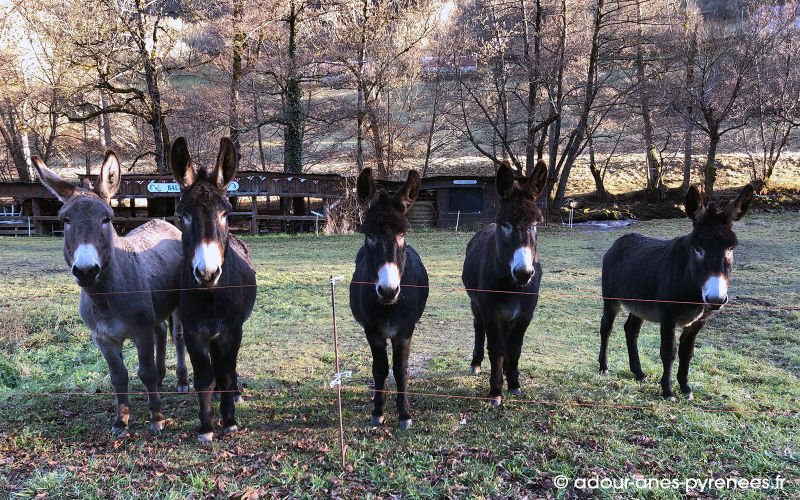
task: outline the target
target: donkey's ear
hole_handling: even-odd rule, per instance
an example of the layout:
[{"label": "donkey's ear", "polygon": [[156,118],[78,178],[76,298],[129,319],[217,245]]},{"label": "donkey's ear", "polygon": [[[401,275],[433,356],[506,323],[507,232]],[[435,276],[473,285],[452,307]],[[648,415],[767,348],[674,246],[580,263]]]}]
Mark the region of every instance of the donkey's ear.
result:
[{"label": "donkey's ear", "polygon": [[170,163],[173,176],[180,186],[181,190],[183,190],[190,186],[195,182],[196,174],[190,155],[188,148],[188,143],[184,137],[178,137],[173,144],[170,153]]},{"label": "donkey's ear", "polygon": [[545,190],[547,183],[547,175],[548,169],[546,163],[540,159],[537,163],[535,168],[528,179],[525,185],[526,189],[534,199],[538,198]]},{"label": "donkey's ear", "polygon": [[696,223],[700,221],[705,214],[706,211],[704,203],[698,190],[695,186],[691,186],[687,193],[685,201],[685,210],[688,217]]},{"label": "donkey's ear", "polygon": [[75,185],[67,181],[57,174],[46,167],[43,161],[37,156],[33,156],[32,160],[38,173],[40,182],[58,198],[62,203],[67,201],[71,197],[72,197],[79,188]]},{"label": "donkey's ear", "polygon": [[97,195],[108,203],[117,191],[120,184],[121,167],[117,157],[113,151],[109,150],[106,155],[96,182],[95,183],[93,190]]},{"label": "donkey's ear", "polygon": [[513,171],[508,161],[504,160],[500,164],[497,170],[495,183],[497,192],[501,200],[509,199],[512,196],[514,187],[514,176]]},{"label": "donkey's ear", "polygon": [[724,212],[731,221],[738,221],[745,216],[753,199],[754,195],[754,189],[752,185],[748,183],[742,190],[734,201],[729,204],[724,211]]},{"label": "donkey's ear", "polygon": [[218,188],[224,191],[234,178],[238,168],[238,152],[233,142],[227,137],[223,137],[220,141],[220,148],[217,159],[216,165],[212,174],[212,179],[216,184]]},{"label": "donkey's ear", "polygon": [[357,182],[357,195],[360,202],[367,205],[375,193],[375,185],[372,174],[371,168],[364,168],[359,175]]},{"label": "donkey's ear", "polygon": [[419,173],[414,169],[410,169],[406,182],[398,189],[393,198],[394,202],[401,208],[403,212],[407,212],[415,202],[419,194],[421,181]]}]

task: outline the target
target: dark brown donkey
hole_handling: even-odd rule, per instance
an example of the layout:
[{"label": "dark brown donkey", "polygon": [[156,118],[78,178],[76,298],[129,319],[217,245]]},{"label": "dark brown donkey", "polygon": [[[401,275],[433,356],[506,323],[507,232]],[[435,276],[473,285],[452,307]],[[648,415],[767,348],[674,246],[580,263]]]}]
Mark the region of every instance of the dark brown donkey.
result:
[{"label": "dark brown donkey", "polygon": [[361,228],[366,240],[356,256],[356,266],[350,286],[350,306],[355,319],[364,329],[373,357],[372,369],[375,387],[371,425],[376,426],[384,422],[384,409],[386,400],[385,383],[388,376],[387,339],[392,343],[393,371],[397,387],[397,406],[400,429],[408,429],[412,423],[407,393],[408,375],[408,362],[413,332],[425,308],[428,295],[428,275],[417,252],[406,242],[405,237],[410,228],[406,215],[419,194],[420,178],[416,171],[410,170],[406,183],[392,196],[384,190],[376,191],[371,172],[368,167],[359,174],[357,189],[358,199],[368,207]]},{"label": "dark brown donkey", "polygon": [[615,317],[623,305],[630,313],[624,326],[630,367],[638,382],[644,380],[638,352],[638,336],[644,320],[660,323],[661,340],[660,355],[664,366],[661,382],[663,398],[673,399],[671,372],[676,353],[675,327],[679,325],[684,328],[680,338],[679,363],[677,378],[682,392],[688,399],[692,399],[692,390],[688,384],[689,363],[693,355],[696,336],[712,312],[721,308],[728,300],[728,281],[733,262],[733,250],[739,243],[732,229],[732,223],[739,220],[746,214],[753,197],[753,187],[747,184],[741,191],[736,199],[723,210],[719,210],[714,202],[705,207],[698,190],[694,186],[688,191],[685,202],[686,213],[693,222],[693,230],[690,234],[670,240],[655,239],[638,234],[628,234],[618,238],[603,258],[602,277],[602,293],[605,298],[600,330],[601,340],[599,360],[601,374],[608,373],[607,348]]},{"label": "dark brown donkey", "polygon": [[195,388],[199,392],[200,424],[198,438],[199,442],[211,442],[213,438],[213,420],[212,393],[216,390],[220,392],[220,406],[224,434],[238,431],[234,401],[237,384],[236,364],[242,337],[243,324],[251,314],[256,295],[255,274],[248,248],[237,238],[229,233],[227,217],[232,208],[226,196],[227,187],[237,173],[238,155],[230,138],[222,138],[216,164],[212,169],[198,169],[192,164],[186,140],[181,137],[174,142],[171,152],[171,163],[173,174],[181,188],[181,197],[177,210],[182,220],[183,261],[181,265],[181,293],[179,301],[179,311],[184,327],[186,344],[193,367]]},{"label": "dark brown donkey", "polygon": [[[181,256],[180,233],[174,226],[161,220],[152,220],[123,237],[118,236],[111,223],[114,214],[109,204],[120,183],[120,166],[115,153],[108,151],[94,188],[77,187],[48,169],[38,157],[33,158],[41,182],[63,202],[59,215],[64,224],[64,257],[81,289],[80,314],[108,365],[113,388],[117,396],[117,414],[111,432],[125,434],[129,419],[128,372],[122,358],[122,347],[124,339],[130,339],[136,344],[139,365],[138,376],[146,386],[152,431],[161,431],[165,422],[158,393],[165,373],[166,327],[165,321],[177,307]],[[188,391],[187,374],[180,321],[175,320],[172,326],[178,352],[178,391]],[[153,355],[155,341],[156,361]]]},{"label": "dark brown donkey", "polygon": [[520,183],[514,180],[513,172],[508,163],[500,164],[495,181],[500,203],[495,221],[478,232],[468,244],[462,274],[462,281],[467,289],[474,318],[475,340],[471,370],[471,374],[478,374],[484,355],[484,343],[487,342],[491,366],[489,399],[494,406],[500,406],[504,372],[507,380],[509,392],[516,395],[521,394],[518,365],[525,333],[530,323],[537,304],[542,272],[537,251],[536,226],[543,221],[543,214],[534,202],[547,185],[547,166],[540,160],[528,179]]}]

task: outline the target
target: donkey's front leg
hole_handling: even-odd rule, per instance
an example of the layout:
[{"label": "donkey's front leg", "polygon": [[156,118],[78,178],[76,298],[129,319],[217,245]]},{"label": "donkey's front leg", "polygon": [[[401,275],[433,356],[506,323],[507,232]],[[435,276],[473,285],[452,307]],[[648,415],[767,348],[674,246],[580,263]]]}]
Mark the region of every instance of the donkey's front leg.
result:
[{"label": "donkey's front leg", "polygon": [[471,302],[471,307],[473,315],[474,337],[474,344],[473,355],[470,367],[470,375],[478,375],[481,371],[481,367],[484,357],[484,349],[486,333],[480,313],[480,306],[474,302]]},{"label": "donkey's front leg", "polygon": [[507,344],[506,376],[509,394],[517,396],[522,396],[521,386],[519,380],[519,370],[518,366],[527,325],[516,325],[508,337]]},{"label": "donkey's front leg", "polygon": [[412,419],[410,413],[410,409],[407,392],[408,388],[408,363],[412,338],[409,334],[407,338],[400,339],[396,336],[392,338],[393,364],[393,371],[397,387],[397,395],[396,399],[399,421],[399,425],[401,429],[408,429],[412,424]]},{"label": "donkey's front leg", "polygon": [[106,361],[108,367],[113,389],[116,395],[117,403],[117,411],[116,418],[112,424],[111,433],[124,436],[127,428],[130,414],[130,400],[128,392],[128,372],[123,360],[122,351],[122,342],[94,332],[92,332],[93,340],[101,352]]},{"label": "donkey's front leg", "polygon": [[662,320],[660,329],[661,331],[661,337],[660,356],[662,360],[663,368],[663,372],[661,382],[663,398],[673,400],[671,373],[677,350],[675,335],[675,322],[668,320]]},{"label": "donkey's front leg", "polygon": [[495,320],[490,321],[485,321],[488,351],[491,367],[489,401],[493,406],[498,407],[502,405],[502,395],[503,373],[507,355],[507,351],[502,332],[502,326]]},{"label": "donkey's front leg", "polygon": [[136,345],[139,365],[138,372],[138,376],[146,388],[148,399],[148,407],[150,411],[150,429],[155,432],[160,432],[164,427],[165,423],[165,419],[161,411],[161,401],[158,392],[161,380],[159,368],[154,361],[153,352],[153,337],[145,330],[134,337],[134,341]]},{"label": "donkey's front leg", "polygon": [[690,362],[693,356],[696,338],[699,332],[705,324],[705,320],[699,320],[684,329],[680,338],[679,355],[679,364],[677,378],[682,394],[688,399],[693,399],[692,390],[688,383],[688,375]]},{"label": "donkey's front leg", "polygon": [[371,426],[378,426],[384,422],[384,412],[386,397],[385,388],[385,384],[389,371],[388,358],[386,350],[386,341],[376,333],[372,335],[368,333],[367,337],[371,348],[373,361],[372,368],[374,383],[374,406],[370,422]]},{"label": "donkey's front leg", "polygon": [[231,333],[223,339],[220,335],[211,345],[212,363],[216,381],[216,386],[220,393],[220,410],[222,418],[223,432],[227,434],[238,432],[238,428],[235,416],[235,402],[237,390],[237,360],[242,334],[241,325],[236,329],[232,329]]},{"label": "donkey's front leg", "polygon": [[198,432],[198,442],[203,443],[209,443],[213,441],[213,423],[214,413],[212,403],[212,398],[215,387],[215,378],[209,351],[208,342],[201,338],[199,334],[190,329],[184,337],[193,368],[195,389],[198,393],[200,426]]}]

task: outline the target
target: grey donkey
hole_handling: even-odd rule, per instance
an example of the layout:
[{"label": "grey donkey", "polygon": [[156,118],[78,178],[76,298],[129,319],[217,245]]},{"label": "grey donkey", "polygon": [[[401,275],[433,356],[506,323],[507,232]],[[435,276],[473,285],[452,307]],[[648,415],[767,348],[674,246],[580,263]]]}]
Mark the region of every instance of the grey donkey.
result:
[{"label": "grey donkey", "polygon": [[181,231],[163,220],[152,220],[134,230],[124,237],[119,236],[112,225],[113,211],[109,203],[120,185],[120,165],[115,153],[108,151],[95,185],[78,187],[48,169],[39,157],[33,158],[40,180],[64,204],[58,215],[64,223],[64,258],[81,290],[80,315],[91,332],[92,339],[106,360],[117,401],[117,414],[111,429],[113,434],[125,435],[130,415],[129,378],[122,354],[123,341],[130,338],[136,346],[139,366],[138,375],[147,389],[151,431],[160,432],[165,424],[159,393],[166,372],[165,355],[167,339],[167,322],[170,318],[177,352],[178,392],[188,392],[188,378],[182,327],[177,311],[182,256]]}]

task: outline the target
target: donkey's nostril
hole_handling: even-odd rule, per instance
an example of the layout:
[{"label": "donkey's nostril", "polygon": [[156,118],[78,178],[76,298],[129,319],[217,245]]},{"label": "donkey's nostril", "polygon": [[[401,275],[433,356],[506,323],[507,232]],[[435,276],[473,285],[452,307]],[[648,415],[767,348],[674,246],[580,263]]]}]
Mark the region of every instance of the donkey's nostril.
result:
[{"label": "donkey's nostril", "polygon": [[384,300],[393,300],[397,296],[398,292],[398,287],[388,284],[379,284],[377,287],[377,291],[380,298]]},{"label": "donkey's nostril", "polygon": [[80,285],[87,285],[93,283],[96,279],[100,271],[100,267],[97,265],[92,265],[84,267],[72,266],[72,273],[78,281]]},{"label": "donkey's nostril", "polygon": [[526,284],[530,280],[534,273],[534,268],[528,268],[524,267],[522,268],[518,268],[514,269],[514,276],[518,284]]},{"label": "donkey's nostril", "polygon": [[194,276],[197,282],[202,285],[214,285],[218,280],[221,274],[221,268],[217,267],[212,270],[204,269],[200,269],[199,267],[195,267],[193,271]]}]

